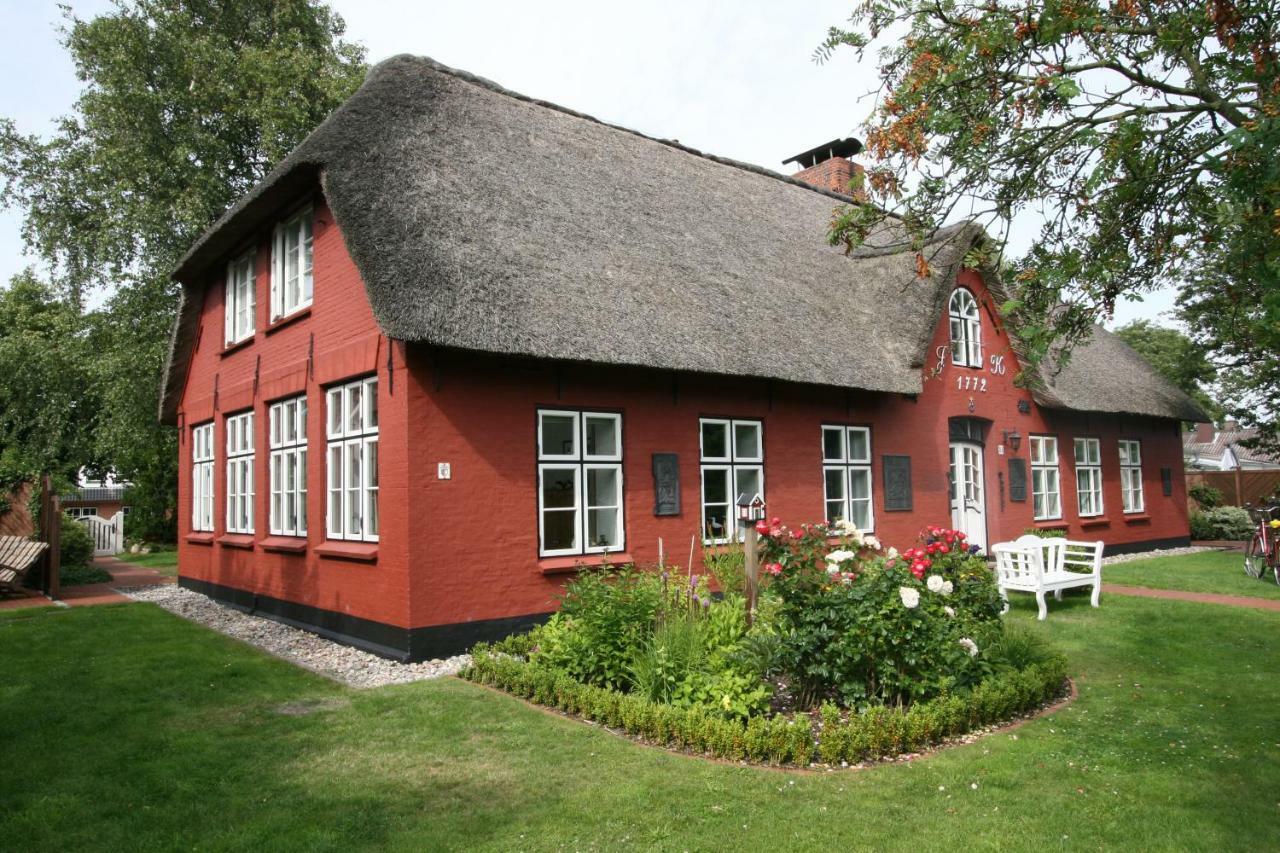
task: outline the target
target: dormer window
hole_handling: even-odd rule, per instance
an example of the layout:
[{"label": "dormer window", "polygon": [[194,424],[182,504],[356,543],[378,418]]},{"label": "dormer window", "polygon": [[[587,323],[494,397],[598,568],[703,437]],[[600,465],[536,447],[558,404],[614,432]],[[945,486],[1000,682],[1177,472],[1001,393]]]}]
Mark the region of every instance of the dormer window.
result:
[{"label": "dormer window", "polygon": [[255,317],[255,292],[254,253],[250,252],[231,262],[228,266],[226,282],[225,319],[225,345],[230,346],[252,337],[254,333]]},{"label": "dormer window", "polygon": [[281,224],[276,229],[273,246],[273,265],[271,283],[271,315],[272,323],[311,305],[313,292],[312,235],[312,209],[308,207]]},{"label": "dormer window", "polygon": [[952,363],[956,365],[982,368],[981,325],[977,303],[971,292],[963,288],[957,288],[951,295],[948,307]]}]

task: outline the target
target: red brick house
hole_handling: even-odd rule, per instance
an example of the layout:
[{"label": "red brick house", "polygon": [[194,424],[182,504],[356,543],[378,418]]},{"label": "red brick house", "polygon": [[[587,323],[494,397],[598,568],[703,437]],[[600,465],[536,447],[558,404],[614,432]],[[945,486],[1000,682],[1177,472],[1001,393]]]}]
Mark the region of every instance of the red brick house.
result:
[{"label": "red brick house", "polygon": [[721,539],[737,493],[758,491],[786,522],[848,517],[890,544],[906,546],[924,524],[953,520],[981,544],[1015,536],[1028,527],[1062,528],[1120,550],[1186,543],[1188,531],[1179,421],[1204,416],[1119,340],[1101,330],[1035,392],[1014,387],[1017,359],[994,307],[1000,288],[993,271],[966,267],[966,254],[986,237],[973,225],[945,229],[926,249],[934,275],[917,280],[914,255],[888,227],[850,257],[824,243],[831,208],[850,199],[804,181],[854,167],[837,153],[791,178],[614,127],[420,58],[396,57],[375,68],[362,88],[191,248],[175,275],[184,290],[160,416],[181,429],[181,583],[189,588],[384,654],[410,659],[440,656],[523,626],[553,610],[562,581],[582,563],[656,562],[660,542],[681,563],[693,538]]}]

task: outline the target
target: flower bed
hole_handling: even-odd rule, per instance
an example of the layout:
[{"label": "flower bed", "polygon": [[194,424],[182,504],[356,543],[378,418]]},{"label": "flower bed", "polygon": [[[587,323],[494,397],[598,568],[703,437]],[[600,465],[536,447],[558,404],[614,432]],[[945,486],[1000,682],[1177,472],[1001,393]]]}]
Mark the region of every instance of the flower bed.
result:
[{"label": "flower bed", "polygon": [[907,751],[1031,710],[1063,692],[1065,661],[1031,634],[1007,629],[1001,618],[1001,601],[986,563],[957,531],[931,527],[922,533],[919,545],[900,554],[845,524],[784,527],[777,519],[760,525],[764,583],[757,610],[749,622],[742,596],[732,591],[713,598],[705,578],[628,568],[585,571],[567,587],[560,611],[546,624],[493,646],[480,645],[465,676],[664,745],[719,757],[804,766],[813,760],[851,763]]}]

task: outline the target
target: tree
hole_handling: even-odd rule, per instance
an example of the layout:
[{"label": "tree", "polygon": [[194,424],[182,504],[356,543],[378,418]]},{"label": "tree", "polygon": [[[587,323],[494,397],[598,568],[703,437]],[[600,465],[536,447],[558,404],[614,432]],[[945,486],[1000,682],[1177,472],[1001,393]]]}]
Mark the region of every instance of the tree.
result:
[{"label": "tree", "polygon": [[1163,376],[1198,402],[1205,411],[1216,420],[1222,418],[1223,412],[1206,388],[1216,377],[1215,369],[1201,349],[1186,335],[1175,329],[1158,326],[1146,320],[1137,320],[1116,329],[1115,333],[1140,354]]},{"label": "tree", "polygon": [[56,474],[60,482],[72,482],[79,467],[94,465],[93,438],[100,408],[92,379],[94,354],[88,340],[86,318],[55,294],[54,289],[29,270],[14,277],[6,288],[0,290],[0,466],[11,473],[8,479],[27,478],[42,473]]},{"label": "tree", "polygon": [[[1269,420],[1269,434],[1277,438],[1275,411],[1258,404],[1280,398],[1280,371],[1275,360],[1280,333],[1280,214],[1280,170],[1276,156],[1280,133],[1280,69],[1277,54],[1279,12],[1273,0],[1148,3],[1131,0],[1031,0],[1014,4],[985,0],[880,0],[859,5],[848,28],[833,28],[818,56],[846,46],[863,53],[878,38],[889,42],[879,51],[881,89],[865,133],[872,163],[865,187],[879,204],[845,208],[832,221],[831,241],[853,249],[885,215],[900,214],[914,245],[955,213],[978,219],[1001,238],[1015,216],[1042,215],[1044,223],[1028,252],[1014,260],[1013,298],[1006,306],[1032,363],[1040,362],[1058,342],[1077,342],[1122,299],[1138,297],[1166,282],[1179,286],[1182,315],[1214,365],[1235,372],[1223,388],[1248,421]],[[927,275],[929,258],[922,252],[917,266]]]},{"label": "tree", "polygon": [[176,304],[176,289],[168,276],[183,252],[231,203],[248,190],[358,86],[365,72],[363,49],[343,40],[343,20],[316,0],[116,0],[112,12],[84,21],[67,10],[63,38],[84,88],[70,115],[62,119],[51,139],[20,134],[11,121],[0,122],[0,172],[5,184],[0,200],[24,210],[24,239],[52,271],[54,282],[73,306],[82,306],[90,290],[103,287],[112,295],[91,330],[98,352],[95,380],[104,400],[97,437],[98,456],[145,495],[161,500],[175,490],[177,457],[173,432],[156,422],[160,381]]}]

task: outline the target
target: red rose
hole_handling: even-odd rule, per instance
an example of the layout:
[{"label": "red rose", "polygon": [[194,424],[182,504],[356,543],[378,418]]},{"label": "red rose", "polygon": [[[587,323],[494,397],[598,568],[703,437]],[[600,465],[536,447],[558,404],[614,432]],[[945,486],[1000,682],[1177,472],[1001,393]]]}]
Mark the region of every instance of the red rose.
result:
[{"label": "red rose", "polygon": [[944,544],[939,547],[939,551],[944,554],[949,553],[951,549],[948,545]]},{"label": "red rose", "polygon": [[770,525],[774,527],[779,527],[781,524],[779,517],[773,517],[770,521]]},{"label": "red rose", "polygon": [[767,522],[763,520],[761,520],[756,523],[755,528],[758,533],[763,536],[767,536],[769,534],[770,528]]}]

